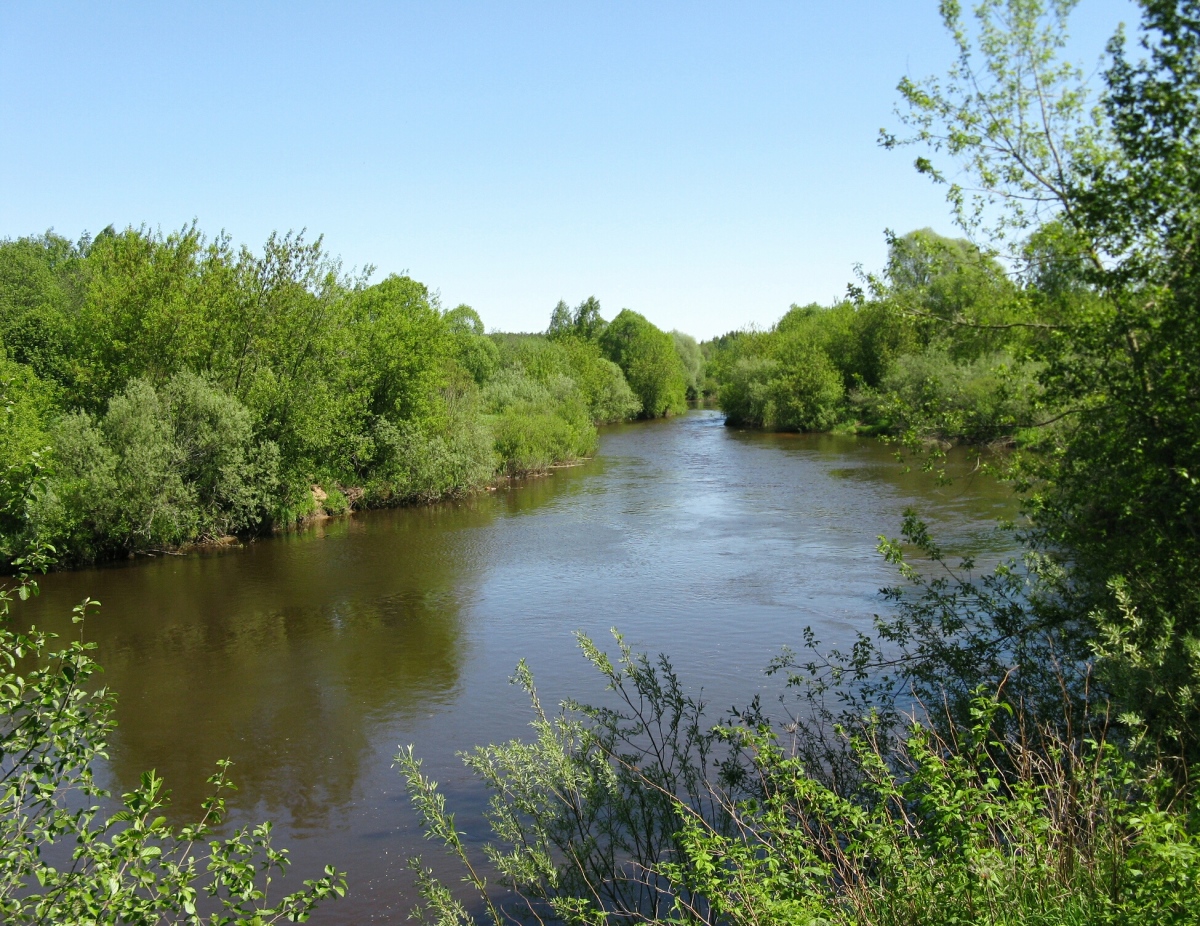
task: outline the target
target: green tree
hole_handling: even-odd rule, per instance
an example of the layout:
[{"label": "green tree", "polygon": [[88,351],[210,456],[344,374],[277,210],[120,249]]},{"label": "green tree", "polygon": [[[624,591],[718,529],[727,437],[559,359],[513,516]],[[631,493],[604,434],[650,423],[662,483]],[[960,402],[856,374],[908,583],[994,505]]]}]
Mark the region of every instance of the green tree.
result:
[{"label": "green tree", "polygon": [[636,416],[641,406],[618,366],[604,357],[599,346],[595,341],[568,336],[556,342],[566,354],[571,376],[587,401],[592,420],[598,424],[625,420]]},{"label": "green tree", "polygon": [[203,302],[197,298],[197,265],[204,239],[194,225],[163,237],[130,228],[118,233],[109,230],[97,236],[86,252],[80,305],[72,321],[75,330],[78,371],[73,400],[95,413],[132,378],[144,377],[157,386],[174,372],[195,362],[200,346],[197,336],[202,330]]},{"label": "green tree", "polygon": [[[1049,316],[1020,320],[1054,426],[1042,429],[1039,452],[1020,456],[1012,476],[1030,489],[1031,544],[1070,563],[1065,614],[1072,616],[1100,655],[1102,674],[1134,730],[1145,730],[1160,747],[1193,760],[1200,741],[1200,584],[1193,566],[1200,548],[1194,527],[1200,516],[1200,417],[1196,413],[1198,352],[1196,254],[1200,152],[1200,5],[1193,2],[1142,2],[1145,60],[1131,63],[1119,34],[1109,47],[1113,56],[1100,106],[1089,109],[1077,68],[1058,62],[1071,2],[1047,10],[1040,3],[992,0],[979,6],[974,40],[956,4],[942,4],[946,23],[959,45],[960,59],[947,81],[901,82],[913,138],[958,162],[978,192],[950,184],[949,196],[964,227],[1011,246],[1013,257],[1078,261],[1066,276],[1087,298],[1034,300]],[[943,169],[920,157],[917,167],[940,181]],[[1046,279],[1046,271],[1034,266],[1031,278]]]},{"label": "green tree", "polygon": [[547,333],[550,338],[556,338],[574,331],[574,324],[573,315],[566,301],[560,300],[553,311]]},{"label": "green tree", "polygon": [[994,257],[965,239],[952,239],[941,236],[929,229],[922,229],[891,240],[887,266],[879,296],[892,310],[910,319],[923,346],[930,346],[936,341],[956,359],[972,360],[983,354],[1003,349],[1012,341],[1023,319],[1021,298],[1017,288]]},{"label": "green tree", "polygon": [[657,328],[639,314],[625,308],[612,320],[600,335],[600,344],[607,357],[620,367],[634,393],[641,401],[641,417],[650,418],[679,413],[686,409],[686,375],[671,336]]},{"label": "green tree", "polygon": [[676,351],[684,369],[687,394],[688,399],[694,401],[701,397],[704,377],[704,358],[696,339],[678,330],[671,332]]},{"label": "green tree", "polygon": [[463,304],[447,312],[444,317],[453,340],[453,354],[458,363],[470,374],[477,384],[481,385],[495,373],[499,364],[499,352],[494,342],[485,336],[485,329],[481,318],[471,307]]},{"label": "green tree", "polygon": [[74,348],[72,314],[78,291],[77,278],[82,268],[78,249],[67,239],[48,233],[42,237],[0,242],[0,338],[10,359],[30,365],[40,379],[69,387],[73,377],[71,359]]},{"label": "green tree", "polygon": [[592,296],[584,300],[572,311],[565,301],[560,300],[553,311],[547,335],[553,339],[568,336],[590,341],[597,340],[608,324],[600,314],[601,308],[599,301]]}]

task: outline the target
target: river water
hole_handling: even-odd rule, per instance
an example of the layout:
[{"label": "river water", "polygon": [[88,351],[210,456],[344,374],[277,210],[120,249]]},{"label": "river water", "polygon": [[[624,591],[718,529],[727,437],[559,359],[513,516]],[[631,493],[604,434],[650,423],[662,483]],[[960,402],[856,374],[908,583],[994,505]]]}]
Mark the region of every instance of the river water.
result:
[{"label": "river water", "polygon": [[404,860],[419,852],[433,862],[439,849],[422,841],[391,760],[400,744],[414,743],[459,814],[459,826],[478,836],[481,794],[454,754],[473,745],[523,735],[529,716],[524,695],[507,681],[520,657],[528,660],[545,704],[567,696],[603,699],[602,685],[578,653],[574,633],[581,630],[611,645],[608,630],[616,626],[638,650],[669,653],[684,681],[719,711],[777,687],[761,670],[783,645],[799,646],[806,625],[828,646],[848,642],[884,606],[877,591],[897,576],[875,551],[878,534],[897,535],[903,510],[916,507],[948,550],[996,558],[1010,552],[1011,540],[994,523],[1015,511],[1007,490],[971,471],[965,457],[950,457],[955,483],[939,488],[931,476],[905,471],[889,447],[874,440],[824,435],[770,435],[726,429],[718,412],[695,411],[677,419],[605,428],[596,460],[461,502],[356,515],[234,549],[47,576],[40,597],[20,607],[17,619],[67,631],[70,607],[87,595],[103,603],[85,632],[98,642],[105,683],[118,695],[118,724],[101,780],[116,794],[134,787],[142,770],[155,768],[173,791],[176,817],[194,817],[217,759],[230,757],[239,791],[231,798],[232,823],[274,819],[277,842],[290,848],[295,865],[284,885],[315,875],[326,861],[350,872],[350,896],[320,912],[311,922],[401,921],[414,902]]}]

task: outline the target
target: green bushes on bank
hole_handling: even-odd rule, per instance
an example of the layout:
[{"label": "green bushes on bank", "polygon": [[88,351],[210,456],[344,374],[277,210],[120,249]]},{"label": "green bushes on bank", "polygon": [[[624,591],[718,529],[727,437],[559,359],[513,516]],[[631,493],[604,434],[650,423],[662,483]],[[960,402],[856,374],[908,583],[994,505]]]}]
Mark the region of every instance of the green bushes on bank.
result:
[{"label": "green bushes on bank", "polygon": [[165,548],[289,524],[322,509],[426,501],[477,489],[500,475],[519,475],[579,460],[595,451],[597,424],[679,410],[682,375],[669,337],[641,319],[642,338],[667,365],[654,372],[637,349],[624,353],[642,391],[656,391],[655,375],[670,378],[669,397],[648,407],[598,340],[606,325],[593,298],[564,330],[547,335],[488,335],[477,312],[465,305],[444,312],[424,284],[395,275],[371,285],[365,277],[345,274],[318,239],[272,234],[259,254],[188,226],[171,234],[112,228],[74,243],[53,234],[0,242],[0,378],[4,399],[0,460],[5,497],[19,500],[0,523],[0,555],[6,563],[22,544],[37,541],[57,546],[65,563]]},{"label": "green bushes on bank", "polygon": [[922,230],[892,240],[886,270],[854,298],[831,306],[794,306],[767,332],[734,332],[704,345],[707,361],[706,392],[716,396],[731,425],[786,431],[820,431],[843,426],[907,436],[982,443],[1011,440],[1036,420],[1041,394],[1037,384],[1037,364],[1029,359],[1027,329],[1022,327],[1034,292],[1018,290],[995,261],[971,244]]},{"label": "green bushes on bank", "polygon": [[648,418],[680,413],[686,409],[686,372],[672,336],[658,329],[637,313],[624,308],[604,329],[598,340],[606,355],[620,367],[641,405],[640,416]]},{"label": "green bushes on bank", "polygon": [[729,424],[759,427],[781,431],[805,431],[826,430],[838,422],[844,392],[841,376],[828,357],[817,345],[800,336],[778,339],[764,355],[749,354],[738,358],[726,370],[718,399]]},{"label": "green bushes on bank", "polygon": [[1181,789],[1167,767],[1155,761],[1140,763],[1099,729],[1078,738],[1033,722],[982,689],[971,694],[966,722],[948,733],[936,717],[913,718],[893,728],[869,716],[811,742],[821,752],[798,751],[797,725],[773,726],[754,710],[717,725],[685,690],[664,656],[654,663],[617,640],[617,659],[581,635],[582,651],[614,696],[608,708],[568,701],[557,714],[545,711],[523,663],[515,678],[531,695],[531,739],[478,747],[463,760],[491,794],[485,855],[493,865],[487,880],[410,748],[396,758],[427,833],[466,865],[464,880],[481,892],[478,920],[421,866],[422,921],[444,923],[529,918],[583,924],[623,919],[666,924],[842,924],[846,926],[941,926],[948,923],[1030,926],[1184,924],[1200,919],[1200,809],[1194,788]]},{"label": "green bushes on bank", "polygon": [[886,420],[892,429],[901,432],[915,432],[921,437],[963,440],[974,443],[989,443],[1012,438],[1035,421],[1039,392],[1036,380],[1037,368],[1034,364],[1017,362],[1008,354],[989,354],[964,362],[956,362],[944,350],[932,348],[920,353],[899,356],[886,372],[877,393],[861,398],[861,407],[868,407],[874,420]]},{"label": "green bushes on bank", "polygon": [[99,419],[81,410],[60,417],[50,434],[53,459],[50,474],[26,507],[26,531],[32,537],[89,558],[129,549],[155,549],[257,529],[270,519],[278,496],[279,448],[272,442],[255,439],[248,409],[192,373],[179,373],[157,391],[147,379],[132,379]]},{"label": "green bushes on bank", "polygon": [[[633,402],[629,402],[623,393],[612,398],[623,408],[633,407],[633,413],[645,419],[680,413],[685,410],[689,375],[686,363],[693,364],[692,378],[699,381],[704,358],[690,348],[696,343],[687,336],[664,333],[638,313],[624,309],[609,323],[600,314],[600,303],[592,297],[584,301],[573,312],[563,301],[555,308],[547,334],[548,338],[576,353],[582,352],[593,357],[601,355],[618,368],[631,389]],[[606,380],[613,381],[613,373],[607,373]]]},{"label": "green bushes on bank", "polygon": [[543,471],[558,462],[572,462],[594,452],[597,436],[587,403],[576,382],[566,375],[555,373],[538,380],[521,368],[514,366],[502,371],[487,384],[484,394],[487,409],[494,418],[496,448],[510,474]]}]

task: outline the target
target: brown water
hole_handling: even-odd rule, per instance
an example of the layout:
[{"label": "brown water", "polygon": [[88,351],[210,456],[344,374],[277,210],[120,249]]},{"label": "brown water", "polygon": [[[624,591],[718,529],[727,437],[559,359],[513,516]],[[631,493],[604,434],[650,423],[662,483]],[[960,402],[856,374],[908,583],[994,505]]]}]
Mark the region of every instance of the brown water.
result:
[{"label": "brown water", "polygon": [[116,794],[134,787],[142,770],[155,767],[166,779],[181,818],[197,809],[216,760],[230,756],[239,790],[231,802],[233,822],[273,818],[279,843],[291,847],[295,884],[330,861],[350,873],[350,897],[326,908],[311,922],[400,921],[414,902],[404,859],[419,852],[432,862],[439,850],[422,841],[391,762],[399,744],[413,743],[460,812],[459,825],[477,833],[480,794],[453,754],[475,744],[523,735],[528,716],[523,696],[507,680],[519,658],[526,657],[547,703],[569,695],[599,699],[602,689],[576,651],[575,630],[603,638],[616,625],[638,649],[671,654],[683,679],[721,710],[775,685],[760,671],[782,645],[799,645],[806,624],[828,645],[847,642],[884,606],[877,591],[896,577],[875,551],[878,534],[897,535],[904,508],[916,507],[949,549],[994,558],[1010,550],[1011,540],[994,530],[995,518],[1014,513],[1007,491],[984,477],[968,476],[965,458],[951,459],[962,478],[940,489],[929,476],[904,472],[888,447],[874,440],[822,435],[764,435],[725,429],[717,412],[699,411],[672,420],[606,429],[594,462],[458,503],[364,514],[220,553],[142,560],[134,564],[48,576],[41,597],[22,606],[17,619],[65,629],[71,605],[89,595],[104,604],[86,630],[98,642],[105,683],[119,695],[118,722],[103,780]]}]

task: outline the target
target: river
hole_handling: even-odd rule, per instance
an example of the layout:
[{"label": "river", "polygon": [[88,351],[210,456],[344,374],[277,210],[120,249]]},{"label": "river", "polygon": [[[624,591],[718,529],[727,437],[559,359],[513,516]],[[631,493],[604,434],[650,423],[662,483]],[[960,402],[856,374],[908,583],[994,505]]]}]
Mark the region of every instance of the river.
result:
[{"label": "river", "polygon": [[606,428],[594,461],[462,501],[362,514],[220,552],[156,558],[45,577],[40,597],[19,607],[17,620],[65,630],[71,605],[88,595],[103,603],[85,632],[98,643],[104,681],[118,696],[118,724],[100,780],[116,794],[133,788],[142,770],[155,768],[173,791],[176,817],[194,816],[217,759],[230,757],[239,790],[230,801],[232,822],[274,819],[277,843],[290,847],[295,866],[284,884],[316,875],[325,861],[349,872],[350,895],[320,911],[311,922],[400,922],[414,901],[404,859],[418,852],[436,859],[438,847],[423,842],[391,760],[399,745],[412,742],[460,814],[459,826],[478,836],[481,795],[454,754],[473,745],[523,735],[529,717],[525,698],[507,680],[519,658],[526,658],[547,704],[566,696],[602,698],[602,686],[578,653],[574,635],[579,629],[608,644],[615,625],[637,649],[670,654],[683,680],[716,708],[746,704],[755,692],[776,688],[761,670],[783,645],[798,646],[807,624],[826,645],[849,642],[884,605],[877,591],[897,576],[875,551],[878,534],[896,535],[905,508],[916,507],[948,549],[993,559],[1011,551],[1011,538],[995,530],[996,518],[1015,512],[1008,490],[970,471],[965,456],[951,455],[952,485],[938,487],[931,476],[905,471],[889,447],[875,440],[825,435],[770,435],[726,429],[718,412],[696,411],[675,419]]}]

